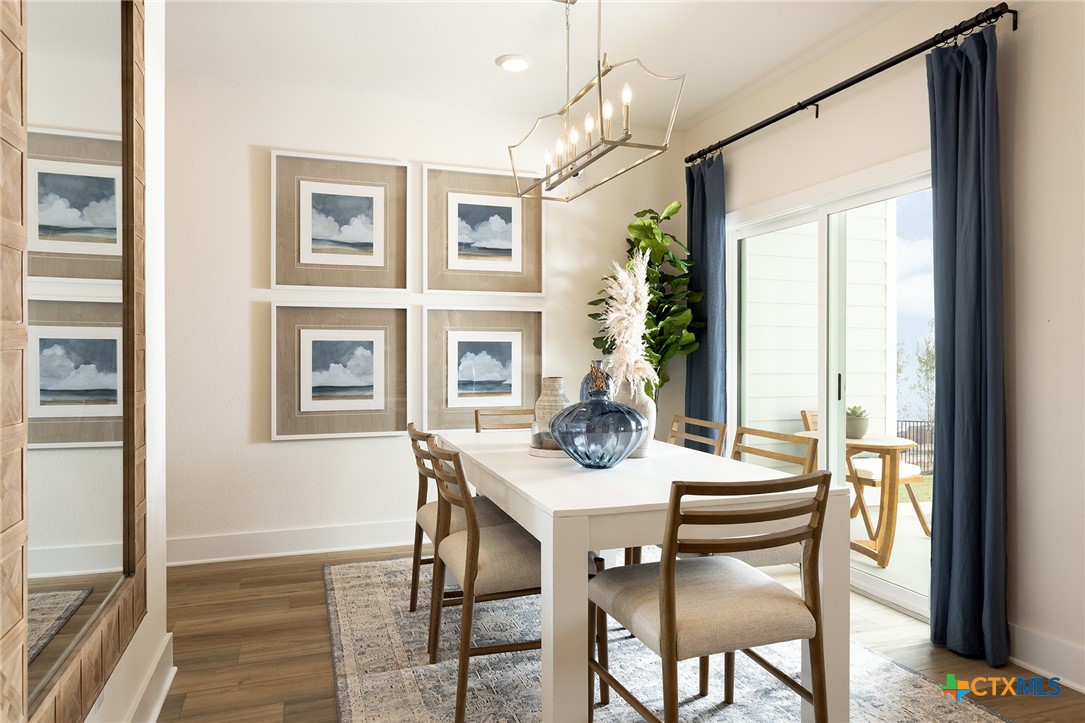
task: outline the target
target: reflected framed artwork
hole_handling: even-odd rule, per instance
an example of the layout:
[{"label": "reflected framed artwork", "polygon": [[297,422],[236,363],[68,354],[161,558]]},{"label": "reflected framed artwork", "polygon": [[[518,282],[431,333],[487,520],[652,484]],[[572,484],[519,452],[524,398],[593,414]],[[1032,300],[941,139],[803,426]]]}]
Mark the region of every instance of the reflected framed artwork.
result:
[{"label": "reflected framed artwork", "polygon": [[423,272],[424,290],[515,295],[541,295],[543,291],[543,223],[542,200],[535,194],[518,198],[514,178],[506,173],[428,165],[423,168],[424,220],[423,225]]},{"label": "reflected framed artwork", "polygon": [[88,255],[120,255],[122,251],[120,203],[121,193],[121,167],[101,164],[29,158],[27,162],[29,175],[28,192],[28,208],[30,215],[28,227],[28,251]]},{"label": "reflected framed artwork", "polygon": [[30,417],[108,417],[121,415],[122,393],[121,379],[122,365],[121,343],[122,332],[121,328],[74,326],[38,326],[29,328],[30,346]]},{"label": "reflected framed artwork", "polygon": [[469,428],[473,426],[473,410],[480,408],[520,408],[533,405],[541,390],[541,371],[543,314],[542,310],[497,308],[448,308],[431,306],[423,309],[423,386],[426,396],[423,413],[423,427],[429,429]]},{"label": "reflected framed artwork", "polygon": [[409,165],[400,162],[272,151],[272,288],[293,288],[304,287],[335,288],[406,289],[407,259]]},{"label": "reflected framed artwork", "polygon": [[392,435],[405,432],[407,421],[407,360],[408,314],[405,306],[351,306],[290,303],[272,304],[272,440]]}]

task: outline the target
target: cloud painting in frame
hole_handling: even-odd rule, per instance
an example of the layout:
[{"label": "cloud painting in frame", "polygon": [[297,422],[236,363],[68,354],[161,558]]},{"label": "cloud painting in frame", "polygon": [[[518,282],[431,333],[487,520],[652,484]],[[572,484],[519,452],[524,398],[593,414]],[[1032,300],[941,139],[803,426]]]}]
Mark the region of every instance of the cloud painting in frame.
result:
[{"label": "cloud painting in frame", "polygon": [[28,163],[31,174],[29,206],[33,217],[29,229],[28,243],[31,250],[96,255],[117,255],[121,254],[120,235],[120,203],[121,169],[115,166],[30,159]]},{"label": "cloud painting in frame", "polygon": [[470,407],[517,406],[521,403],[520,383],[522,371],[521,364],[521,332],[465,332],[449,331],[449,371],[448,392],[449,406]]},{"label": "cloud painting in frame", "polygon": [[358,410],[380,410],[384,408],[384,333],[378,330],[314,330],[301,330],[301,384],[300,411]]},{"label": "cloud painting in frame", "polygon": [[33,353],[31,374],[32,384],[32,414],[36,417],[100,416],[116,416],[120,414],[121,396],[121,332],[120,328],[54,327],[32,327],[31,333]]},{"label": "cloud painting in frame", "polygon": [[520,198],[449,192],[448,197],[448,265],[450,269],[489,271],[520,272],[522,268],[522,248],[521,205]]},{"label": "cloud painting in frame", "polygon": [[300,181],[300,257],[302,263],[341,265],[384,266],[384,187],[305,181]]}]

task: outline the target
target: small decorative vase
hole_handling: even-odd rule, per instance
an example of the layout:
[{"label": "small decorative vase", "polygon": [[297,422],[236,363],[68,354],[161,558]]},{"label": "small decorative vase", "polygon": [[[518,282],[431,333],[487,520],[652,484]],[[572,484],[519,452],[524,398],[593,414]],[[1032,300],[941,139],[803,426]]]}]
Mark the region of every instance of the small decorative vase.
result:
[{"label": "small decorative vase", "polygon": [[[581,402],[588,401],[591,383],[591,374],[589,370],[582,380],[580,387],[580,394],[579,398]],[[614,390],[612,377],[604,371],[603,373],[606,380],[607,387],[606,392],[606,398],[612,399]],[[602,359],[591,361],[591,366],[602,368]]]},{"label": "small decorative vase", "polygon": [[846,416],[846,437],[850,439],[862,439],[867,432],[869,425],[869,417]]},{"label": "small decorative vase", "polygon": [[550,420],[560,411],[571,404],[564,390],[565,381],[563,377],[543,377],[542,382],[542,392],[534,404],[535,420],[545,429],[549,424]]},{"label": "small decorative vase", "polygon": [[559,412],[550,422],[550,430],[553,438],[564,451],[582,466],[595,469],[610,468],[624,460],[643,440],[647,432],[645,418],[633,408],[606,399],[606,382],[601,369],[592,366],[592,382],[588,401],[575,404]]},{"label": "small decorative vase", "polygon": [[619,386],[614,396],[614,401],[627,405],[635,409],[645,417],[647,432],[644,439],[630,454],[629,458],[643,458],[647,456],[655,432],[656,420],[656,405],[653,399],[645,393],[642,384],[632,385],[625,383]]},{"label": "small decorative vase", "polygon": [[564,392],[564,377],[544,377],[542,381],[542,392],[534,404],[535,420],[532,426],[531,439],[528,452],[533,456],[553,456],[564,457],[565,454],[553,439],[549,426],[551,419],[559,412],[571,404]]}]

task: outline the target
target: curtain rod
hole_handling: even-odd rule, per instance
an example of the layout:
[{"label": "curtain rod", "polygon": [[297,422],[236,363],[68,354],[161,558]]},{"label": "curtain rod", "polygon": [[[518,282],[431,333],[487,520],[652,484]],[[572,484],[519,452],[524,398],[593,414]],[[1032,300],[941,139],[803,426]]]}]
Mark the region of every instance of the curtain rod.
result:
[{"label": "curtain rod", "polygon": [[823,100],[913,57],[950,41],[961,35],[965,35],[982,26],[994,23],[1008,13],[1012,15],[1014,31],[1018,28],[1018,11],[1009,8],[1007,3],[1003,2],[978,14],[973,18],[941,32],[929,39],[893,57],[753,125],[686,157],[683,161],[688,164],[696,162],[716,152],[725,146],[746,137],[794,114],[814,106],[816,116],[819,112],[818,104]]}]

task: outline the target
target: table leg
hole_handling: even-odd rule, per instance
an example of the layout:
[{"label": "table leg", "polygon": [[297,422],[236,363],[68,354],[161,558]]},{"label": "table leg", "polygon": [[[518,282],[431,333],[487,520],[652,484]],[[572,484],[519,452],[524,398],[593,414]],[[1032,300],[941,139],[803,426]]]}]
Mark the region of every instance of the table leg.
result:
[{"label": "table leg", "polygon": [[895,529],[897,524],[900,456],[900,450],[893,450],[883,456],[881,507],[876,538],[877,564],[883,568],[888,566],[895,539]]},{"label": "table leg", "polygon": [[[847,494],[834,494],[829,496],[822,539],[820,573],[821,582],[822,622],[825,644],[826,686],[829,721],[849,721],[850,602],[849,511]],[[803,641],[803,685],[810,686],[809,644]],[[804,702],[802,706],[802,720],[806,723],[814,721],[812,706]]]},{"label": "table leg", "polygon": [[542,719],[546,722],[558,721],[571,723],[587,720],[589,695],[588,685],[587,648],[588,627],[586,554],[588,550],[588,523],[585,517],[552,518],[550,526],[540,534],[542,560],[542,677]]}]

